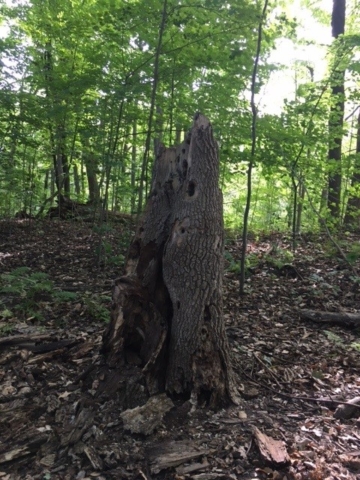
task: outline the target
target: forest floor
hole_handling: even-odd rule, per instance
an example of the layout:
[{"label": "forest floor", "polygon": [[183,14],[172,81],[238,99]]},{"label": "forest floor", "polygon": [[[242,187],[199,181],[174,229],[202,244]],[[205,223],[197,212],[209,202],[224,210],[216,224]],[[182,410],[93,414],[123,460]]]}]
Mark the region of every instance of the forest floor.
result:
[{"label": "forest floor", "polygon": [[[121,266],[131,234],[129,223],[120,223],[100,231],[82,221],[0,221],[0,480],[21,479],[197,479],[262,479],[285,480],[360,479],[360,409],[342,410],[341,404],[360,396],[360,328],[339,319],[340,324],[318,323],[318,317],[306,319],[303,310],[359,313],[360,285],[356,270],[360,271],[360,237],[348,235],[341,244],[353,267],[339,258],[328,237],[313,235],[300,238],[296,251],[292,255],[289,239],[279,234],[261,236],[249,243],[249,265],[246,296],[239,296],[237,267],[240,255],[240,240],[227,239],[224,291],[224,314],[235,370],[244,399],[242,405],[214,412],[201,408],[192,412],[180,406],[169,413],[154,433],[146,437],[125,431],[115,399],[103,399],[96,394],[100,383],[95,381],[89,386],[84,380],[86,371],[101,360],[100,349],[103,333],[109,314],[112,281],[121,274]],[[256,440],[256,431],[266,435],[267,442],[281,441],[289,459],[284,464],[268,461]]]}]

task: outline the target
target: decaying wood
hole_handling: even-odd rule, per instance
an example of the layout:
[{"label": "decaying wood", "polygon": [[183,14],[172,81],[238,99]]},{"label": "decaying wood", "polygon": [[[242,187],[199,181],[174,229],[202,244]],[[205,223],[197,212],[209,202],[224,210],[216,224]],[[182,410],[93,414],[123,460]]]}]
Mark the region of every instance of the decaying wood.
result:
[{"label": "decaying wood", "polygon": [[0,348],[15,347],[13,346],[20,347],[16,353],[5,354],[7,355],[0,357],[0,365],[10,362],[11,360],[19,355],[28,357],[33,354],[28,352],[33,352],[34,356],[28,360],[28,364],[38,363],[50,360],[54,357],[69,351],[67,350],[82,342],[81,341],[72,339],[57,340],[56,335],[52,333],[41,334],[35,333],[37,334],[17,335],[1,338],[0,339]]},{"label": "decaying wood", "polygon": [[96,451],[92,446],[87,446],[84,448],[84,452],[89,460],[92,466],[95,470],[99,470],[99,471],[103,469],[103,462],[102,460]]},{"label": "decaying wood", "polygon": [[29,359],[28,362],[29,365],[43,362],[52,360],[54,357],[59,356],[65,353],[67,349],[56,349],[58,350],[51,351],[43,354],[37,355]]},{"label": "decaying wood", "polygon": [[286,447],[284,441],[274,439],[261,432],[258,428],[254,427],[254,437],[259,449],[260,454],[265,461],[274,464],[279,465],[283,465],[290,462],[290,458],[287,452]]},{"label": "decaying wood", "polygon": [[162,394],[151,397],[145,405],[131,409],[125,411],[120,415],[124,423],[124,428],[131,431],[133,433],[141,433],[145,435],[150,435],[161,422],[164,416],[174,405],[172,401],[165,394]]},{"label": "decaying wood", "polygon": [[94,418],[94,414],[92,410],[88,408],[81,408],[78,413],[73,424],[68,426],[69,433],[63,435],[61,439],[61,446],[66,446],[73,445],[80,440],[83,435],[93,424]]},{"label": "decaying wood", "polygon": [[72,339],[63,339],[65,340],[61,340],[53,342],[33,345],[34,344],[29,344],[25,346],[22,347],[30,350],[36,354],[51,352],[59,349],[70,348],[81,343],[81,341]]},{"label": "decaying wood", "polygon": [[334,417],[340,419],[348,419],[352,418],[356,416],[360,416],[360,397],[356,397],[348,401],[346,405],[344,404],[338,406],[334,413]]},{"label": "decaying wood", "polygon": [[197,113],[191,132],[179,147],[167,148],[161,147],[154,168],[151,192],[143,215],[129,249],[124,276],[116,280],[113,292],[113,306],[111,322],[104,336],[103,349],[109,366],[121,368],[128,363],[141,368],[149,396],[165,391],[171,394],[184,394],[212,406],[237,401],[222,313],[222,288],[224,239],[222,209],[222,195],[218,186],[219,174],[218,147],[213,137],[211,125],[206,117]]},{"label": "decaying wood", "polygon": [[7,346],[22,345],[26,344],[35,345],[36,343],[41,341],[52,340],[54,339],[54,335],[48,333],[44,334],[16,335],[0,338],[0,346]]},{"label": "decaying wood", "polygon": [[148,453],[150,458],[152,473],[156,474],[167,468],[176,467],[197,458],[210,455],[216,451],[215,449],[211,449],[197,445],[195,442],[173,441],[164,444],[158,445],[150,449]]},{"label": "decaying wood", "polygon": [[25,445],[0,454],[0,464],[2,464],[14,461],[32,454],[34,454],[38,451],[39,447],[47,441],[50,435],[44,434],[37,434],[33,439],[28,441]]},{"label": "decaying wood", "polygon": [[342,312],[328,312],[309,310],[300,310],[300,314],[301,318],[308,320],[321,323],[331,323],[343,325],[355,325],[360,324],[360,313]]},{"label": "decaying wood", "polygon": [[192,473],[198,471],[206,469],[210,467],[210,463],[208,462],[206,458],[205,458],[203,462],[199,463],[195,463],[185,466],[180,466],[176,468],[176,473],[179,475],[184,475]]}]

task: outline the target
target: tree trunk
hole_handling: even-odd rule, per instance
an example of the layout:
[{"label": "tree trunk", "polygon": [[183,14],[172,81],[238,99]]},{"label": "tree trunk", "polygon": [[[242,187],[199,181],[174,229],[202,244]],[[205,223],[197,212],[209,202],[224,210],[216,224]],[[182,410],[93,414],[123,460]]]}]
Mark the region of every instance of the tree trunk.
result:
[{"label": "tree trunk", "polygon": [[[165,29],[168,14],[167,11],[167,0],[163,0],[163,6],[161,22],[160,24],[158,41],[155,53],[154,64],[153,82],[152,86],[150,106],[148,121],[148,129],[146,137],[145,146],[142,163],[140,179],[138,203],[138,213],[140,213],[143,205],[144,184],[147,172],[150,148],[152,129],[154,114],[156,97],[159,81],[159,75],[160,59],[162,44],[162,40]],[[146,182],[146,188],[147,186],[147,180]]]},{"label": "tree trunk", "polygon": [[76,164],[73,165],[73,170],[74,180],[75,190],[77,197],[80,197],[81,193],[80,180],[79,175],[78,168]]},{"label": "tree trunk", "polygon": [[[329,122],[329,146],[328,157],[330,169],[328,196],[328,208],[333,219],[339,219],[340,215],[341,191],[341,159],[343,128],[343,122],[345,103],[345,91],[344,86],[345,76],[345,72],[341,66],[333,71],[333,79],[331,87],[332,106],[331,106]],[[345,16],[346,0],[333,0],[332,23],[332,36],[336,39],[344,33],[345,25]]]},{"label": "tree trunk", "polygon": [[97,174],[98,162],[96,157],[94,153],[86,151],[84,155],[84,161],[86,170],[86,174],[88,183],[89,197],[89,202],[94,204],[98,201],[99,197],[99,187],[97,178]]},{"label": "tree trunk", "polygon": [[219,172],[218,149],[212,134],[212,128],[206,117],[196,114],[192,131],[178,148],[160,148],[154,167],[151,192],[142,218],[130,247],[125,270],[125,275],[116,281],[113,293],[113,306],[111,322],[104,335],[103,348],[109,366],[123,370],[131,363],[141,366],[143,380],[150,395],[163,391],[173,394],[180,394],[214,407],[236,401],[236,397],[222,310],[222,287],[224,238],[222,212],[222,195],[218,186]]},{"label": "tree trunk", "polygon": [[[55,126],[49,121],[48,125],[50,137],[50,141],[55,174],[56,185],[59,193],[59,202],[63,191],[68,198],[70,197],[70,174],[68,161],[66,151],[66,134],[65,121],[62,114],[57,113],[54,120]],[[44,64],[43,68],[44,72],[45,88],[46,97],[49,103],[53,116],[55,111],[61,111],[61,95],[54,83],[54,74],[52,48],[52,43],[49,39],[45,45],[45,49],[43,57]]]},{"label": "tree trunk", "polygon": [[136,141],[137,143],[137,126],[136,119],[134,119],[133,122],[132,130],[132,134],[133,140],[132,139],[131,162],[131,214],[134,214],[136,211],[135,207],[136,199],[136,190],[135,186],[136,180],[136,174],[137,146]]},{"label": "tree trunk", "polygon": [[299,185],[299,196],[297,204],[297,208],[296,229],[296,234],[299,234],[301,230],[302,215],[305,196],[305,190],[303,182],[301,178]]},{"label": "tree trunk", "polygon": [[56,161],[57,183],[58,188],[60,191],[63,189],[66,197],[70,198],[70,172],[67,154],[66,151],[66,136],[65,129],[64,125],[58,124],[56,130],[56,153],[55,157]]},{"label": "tree trunk", "polygon": [[242,244],[242,248],[240,264],[239,293],[244,296],[245,292],[245,284],[246,258],[249,216],[250,212],[252,192],[252,173],[255,163],[256,144],[257,136],[257,107],[255,103],[255,98],[257,78],[258,68],[260,58],[263,30],[263,24],[265,21],[266,13],[268,5],[268,0],[265,0],[263,5],[262,14],[259,20],[256,54],[252,73],[251,86],[251,97],[250,102],[252,114],[251,131],[251,149],[247,173],[247,194],[243,221]]},{"label": "tree trunk", "polygon": [[182,131],[181,127],[177,126],[176,131],[176,135],[175,144],[179,144],[181,140]]},{"label": "tree trunk", "polygon": [[360,110],[359,112],[357,124],[356,153],[354,166],[354,170],[351,183],[351,194],[349,197],[345,219],[344,221],[345,225],[360,228],[360,191],[359,193],[360,186]]},{"label": "tree trunk", "polygon": [[162,143],[163,131],[163,114],[162,110],[158,105],[156,108],[155,128],[154,149],[154,155],[155,159],[158,154],[160,147]]}]

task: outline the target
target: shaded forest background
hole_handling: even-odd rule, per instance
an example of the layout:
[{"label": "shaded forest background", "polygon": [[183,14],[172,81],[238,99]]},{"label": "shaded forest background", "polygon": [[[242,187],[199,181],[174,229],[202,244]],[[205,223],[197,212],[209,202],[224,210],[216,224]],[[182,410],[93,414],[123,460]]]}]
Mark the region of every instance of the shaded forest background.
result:
[{"label": "shaded forest background", "polygon": [[[360,470],[359,395],[360,128],[360,3],[356,0],[228,0],[0,0],[0,258],[1,432],[0,465],[13,478],[78,478],[220,478],[262,478],[307,480],[357,478]],[[209,117],[220,152],[220,186],[223,192],[226,233],[224,258],[225,272],[222,276],[222,253],[217,255],[215,285],[223,285],[223,311],[219,292],[216,298],[224,327],[220,337],[231,362],[231,374],[244,402],[218,413],[193,409],[193,404],[174,395],[174,407],[144,440],[121,419],[120,414],[148,401],[142,376],[144,364],[167,367],[167,341],[149,344],[154,350],[141,349],[147,338],[164,339],[175,330],[173,320],[195,291],[205,292],[212,274],[208,255],[187,255],[184,269],[162,278],[170,222],[149,220],[147,224],[163,227],[159,251],[138,249],[147,255],[128,255],[144,228],[137,218],[150,195],[154,162],[163,146],[180,145],[186,136],[196,111]],[[124,368],[107,370],[112,346],[104,353],[104,328],[116,301],[108,333],[122,305],[137,331],[125,330]],[[111,297],[111,280],[133,261],[142,286],[160,286],[166,301],[149,291],[122,289],[131,300],[140,298],[139,309]],[[142,328],[151,305],[165,305],[161,312],[171,329],[159,321],[158,336]],[[253,430],[275,441],[283,455],[278,462],[264,457]],[[169,276],[186,285],[171,305],[166,296]],[[204,208],[213,224],[222,238],[221,208]],[[215,308],[211,298],[197,316],[206,324]],[[183,271],[197,274],[204,283],[184,280]],[[182,457],[174,463],[159,462],[176,451]],[[210,252],[203,229],[198,225],[204,253]],[[355,410],[345,416],[337,409],[351,402]],[[200,401],[208,402],[210,389],[201,388]],[[186,218],[179,233],[188,235]],[[58,216],[72,222],[46,220]],[[126,277],[121,285],[137,285]],[[212,373],[214,363],[204,362]],[[163,211],[153,202],[155,213]],[[280,52],[289,52],[278,62]]]},{"label": "shaded forest background", "polygon": [[[332,12],[321,10],[322,2],[297,1],[269,2],[263,19],[261,47],[254,92],[256,111],[250,105],[251,82],[258,41],[257,31],[264,3],[244,0],[158,1],[91,0],[51,1],[34,0],[27,2],[1,2],[0,181],[0,216],[42,216],[57,202],[69,199],[109,211],[136,213],[141,211],[149,190],[153,161],[160,143],[172,145],[182,140],[195,111],[201,111],[211,119],[220,148],[221,184],[224,194],[225,221],[228,227],[240,227],[243,223],[248,165],[253,161],[252,200],[249,221],[251,230],[315,230],[324,221],[333,224],[359,225],[360,140],[359,80],[360,68],[360,7],[357,1],[334,0]],[[315,42],[304,39],[304,25],[293,14],[304,10],[319,26],[326,25],[333,36],[332,44],[322,46],[328,67],[320,79],[315,62],[289,60],[287,67],[273,62],[272,53],[284,39],[299,48]],[[273,74],[282,70],[294,78],[294,95],[277,106],[277,115],[264,107],[271,92],[266,87]],[[256,148],[252,151],[252,122],[256,114]]]}]

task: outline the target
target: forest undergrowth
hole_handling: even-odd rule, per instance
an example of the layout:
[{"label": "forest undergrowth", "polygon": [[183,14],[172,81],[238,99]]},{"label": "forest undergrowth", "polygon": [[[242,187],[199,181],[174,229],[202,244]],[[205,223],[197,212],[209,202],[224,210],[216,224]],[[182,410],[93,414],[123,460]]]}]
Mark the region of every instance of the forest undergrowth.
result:
[{"label": "forest undergrowth", "polygon": [[[134,226],[128,222],[95,229],[82,221],[0,221],[0,479],[187,479],[261,479],[286,480],[356,479],[360,477],[360,409],[354,408],[346,414],[343,404],[360,397],[360,322],[346,320],[343,313],[358,314],[360,297],[360,237],[348,234],[339,240],[349,263],[340,258],[326,235],[305,234],[299,238],[296,251],[291,251],[291,239],[280,233],[255,236],[248,244],[246,296],[239,297],[238,267],[241,251],[240,235],[230,234],[226,240],[224,291],[224,315],[238,383],[243,399],[242,405],[215,412],[204,409],[191,410],[191,405],[179,405],[167,415],[156,432],[147,437],[125,432],[116,401],[112,398],[101,398],[97,380],[90,385],[84,381],[86,372],[101,361],[100,350],[103,330],[109,318],[112,281],[119,276]],[[264,457],[254,435],[255,427],[271,439],[282,441],[287,453],[287,462],[277,463]],[[321,317],[309,317],[309,311],[337,313],[340,318],[334,323],[316,321]],[[88,405],[92,413],[82,421],[76,415]]]}]

